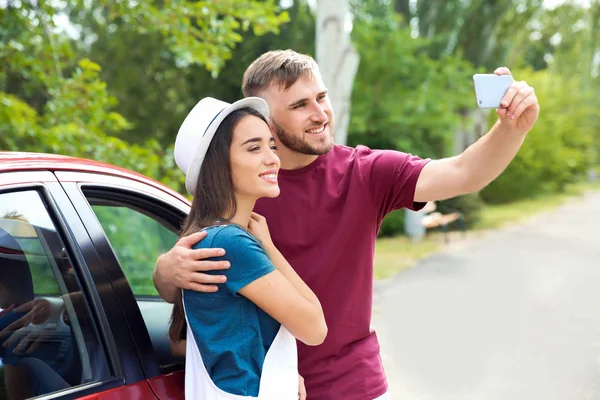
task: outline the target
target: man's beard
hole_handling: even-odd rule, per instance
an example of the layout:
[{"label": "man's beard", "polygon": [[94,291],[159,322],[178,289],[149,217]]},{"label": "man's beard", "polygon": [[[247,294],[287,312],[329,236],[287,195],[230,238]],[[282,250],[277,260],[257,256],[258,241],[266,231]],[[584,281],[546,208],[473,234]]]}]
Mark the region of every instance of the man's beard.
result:
[{"label": "man's beard", "polygon": [[312,145],[302,138],[299,138],[287,131],[272,119],[271,121],[278,139],[284,146],[296,152],[307,155],[323,155],[328,153],[334,147],[333,132],[333,126],[331,121],[327,124],[331,135],[318,145],[319,146]]}]

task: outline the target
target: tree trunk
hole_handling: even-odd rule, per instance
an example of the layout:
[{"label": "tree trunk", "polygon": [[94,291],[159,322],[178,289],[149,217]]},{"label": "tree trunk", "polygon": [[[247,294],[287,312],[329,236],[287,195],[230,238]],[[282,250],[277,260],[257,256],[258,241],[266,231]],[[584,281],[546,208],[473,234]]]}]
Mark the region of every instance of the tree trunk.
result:
[{"label": "tree trunk", "polygon": [[405,27],[406,26],[410,24],[411,17],[410,6],[410,1],[408,0],[395,0],[394,5],[394,10],[399,14],[402,16],[402,23]]},{"label": "tree trunk", "polygon": [[341,144],[346,144],[348,127],[350,115],[351,96],[354,78],[358,69],[359,57],[351,43],[349,30],[346,23],[350,17],[347,0],[318,0],[316,31],[316,55],[323,80],[328,89],[328,93],[336,116],[335,133],[335,142]]},{"label": "tree trunk", "polygon": [[490,128],[488,120],[491,110],[484,110],[477,108],[472,109],[461,112],[461,121],[457,126],[454,132],[453,154],[456,155],[461,154],[468,147],[488,132]]}]

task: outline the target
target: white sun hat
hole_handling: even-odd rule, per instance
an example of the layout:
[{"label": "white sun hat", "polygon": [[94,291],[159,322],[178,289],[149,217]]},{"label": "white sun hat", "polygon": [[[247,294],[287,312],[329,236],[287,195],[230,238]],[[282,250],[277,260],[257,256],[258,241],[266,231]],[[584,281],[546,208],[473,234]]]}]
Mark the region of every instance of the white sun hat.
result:
[{"label": "white sun hat", "polygon": [[245,98],[231,104],[210,97],[206,97],[199,101],[186,117],[180,128],[176,138],[174,149],[174,155],[177,165],[186,175],[185,187],[191,195],[196,196],[196,187],[201,167],[207,151],[217,129],[224,119],[234,111],[243,108],[252,108],[269,120],[269,109],[267,104],[262,98],[254,97]]}]

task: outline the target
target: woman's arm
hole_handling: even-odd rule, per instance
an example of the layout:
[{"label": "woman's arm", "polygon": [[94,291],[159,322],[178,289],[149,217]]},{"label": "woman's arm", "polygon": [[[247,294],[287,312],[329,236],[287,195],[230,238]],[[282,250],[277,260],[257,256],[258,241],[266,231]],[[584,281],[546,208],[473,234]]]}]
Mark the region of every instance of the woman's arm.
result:
[{"label": "woman's arm", "polygon": [[[283,274],[278,265],[276,270],[255,280],[241,289],[239,293],[253,302],[264,311],[283,325],[297,339],[308,345],[319,345],[324,341],[327,334],[327,327],[321,306],[310,289],[300,290]],[[303,283],[296,274],[296,279]],[[304,293],[308,290],[311,294]]]},{"label": "woman's arm", "polygon": [[4,375],[6,395],[9,400],[14,400],[23,399],[35,396],[33,389],[33,382],[30,378],[27,367],[23,366],[5,365],[4,366]]},{"label": "woman's arm", "polygon": [[257,238],[263,242],[263,246],[271,261],[275,265],[276,270],[257,279],[239,290],[240,294],[249,299],[284,326],[298,339],[308,345],[319,345],[324,341],[327,334],[327,327],[321,305],[317,297],[298,275],[284,257],[272,243],[264,217],[253,214],[249,227],[250,232]]}]

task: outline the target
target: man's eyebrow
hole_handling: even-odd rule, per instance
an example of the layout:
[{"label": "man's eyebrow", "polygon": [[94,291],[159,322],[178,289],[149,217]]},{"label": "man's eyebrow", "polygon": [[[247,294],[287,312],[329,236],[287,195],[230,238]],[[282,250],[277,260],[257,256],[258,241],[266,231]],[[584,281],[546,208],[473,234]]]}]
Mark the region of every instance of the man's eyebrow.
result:
[{"label": "man's eyebrow", "polygon": [[[309,100],[309,98],[304,98],[291,103],[288,107],[288,108],[292,108],[305,102]],[[323,90],[325,91],[322,91],[317,94],[317,97],[321,97],[327,95],[328,91],[327,90]]]},{"label": "man's eyebrow", "polygon": [[305,98],[298,100],[288,106],[288,108],[292,108],[305,102],[308,101],[308,98]]}]

